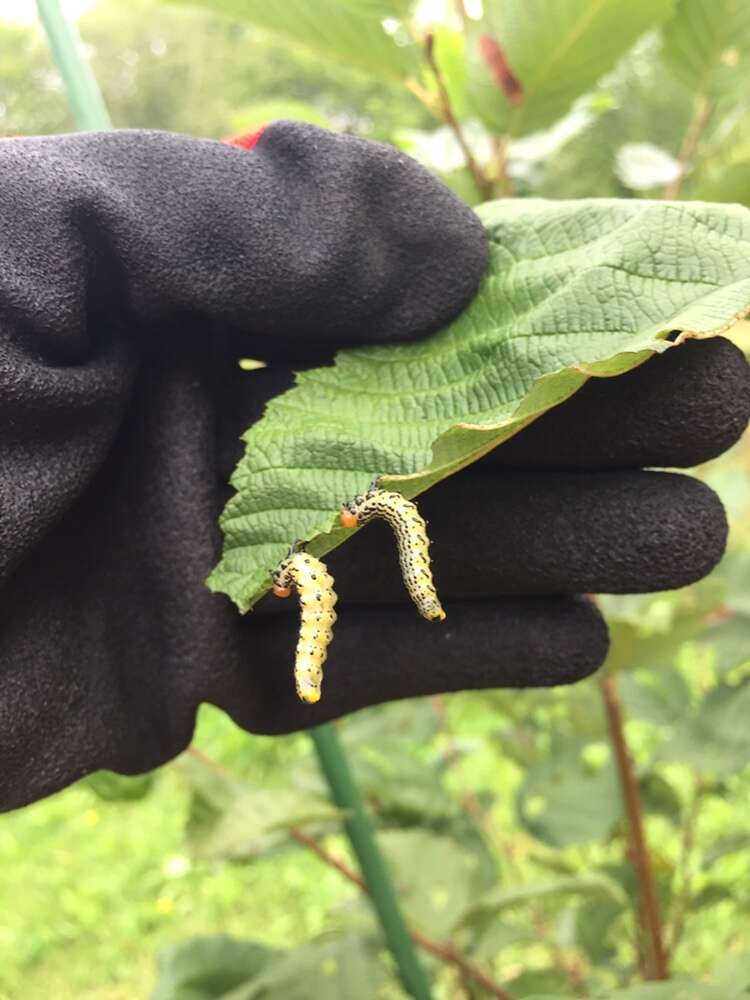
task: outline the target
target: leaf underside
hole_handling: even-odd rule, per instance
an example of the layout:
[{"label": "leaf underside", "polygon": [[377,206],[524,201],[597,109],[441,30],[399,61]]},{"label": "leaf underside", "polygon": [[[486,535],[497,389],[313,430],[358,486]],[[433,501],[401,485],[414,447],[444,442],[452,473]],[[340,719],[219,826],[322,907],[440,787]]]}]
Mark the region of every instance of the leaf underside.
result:
[{"label": "leaf underside", "polygon": [[237,492],[220,517],[225,539],[223,558],[207,582],[210,589],[229,595],[244,613],[270,588],[270,570],[285,556],[292,541],[305,540],[311,553],[321,556],[353,533],[337,527],[340,504],[366,489],[375,475],[385,476],[383,483],[411,498],[479,458],[577,391],[589,377],[618,376],[672,346],[665,338],[672,330],[703,337],[723,332],[750,311],[750,212],[741,206],[606,199],[561,202],[529,199],[489,203],[478,210],[490,240],[490,261],[482,287],[469,308],[439,334],[416,344],[340,351],[334,366],[299,373],[295,388],[269,402],[264,417],[245,434],[246,452],[230,480]]}]

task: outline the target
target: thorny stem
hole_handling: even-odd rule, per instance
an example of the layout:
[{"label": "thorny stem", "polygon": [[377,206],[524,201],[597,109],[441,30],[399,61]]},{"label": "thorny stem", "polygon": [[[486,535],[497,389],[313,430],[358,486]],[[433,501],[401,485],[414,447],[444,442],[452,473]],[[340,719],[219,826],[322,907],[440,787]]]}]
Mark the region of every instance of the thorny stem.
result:
[{"label": "thorny stem", "polygon": [[682,830],[680,857],[678,864],[681,884],[674,903],[671,932],[668,948],[668,955],[673,957],[682,937],[691,899],[692,887],[692,870],[691,866],[696,826],[700,810],[703,789],[698,775],[694,775],[692,792]]},{"label": "thorny stem", "polygon": [[[465,978],[477,983],[490,995],[501,1000],[513,1000],[512,996],[480,969],[470,963],[452,943],[439,943],[425,936],[417,929],[409,928],[409,936],[419,947],[443,961],[453,964]],[[363,893],[368,894],[367,886],[363,879],[343,861],[329,852],[311,836],[296,826],[288,831],[291,837],[314,854],[327,865],[340,873],[345,879],[358,887]],[[228,778],[233,778],[231,772],[218,762],[208,756],[192,744],[185,752],[206,767]]]},{"label": "thorny stem", "polygon": [[679,197],[683,181],[692,163],[699,143],[715,109],[715,102],[704,96],[696,102],[694,112],[683,139],[677,158],[679,169],[677,175],[665,188],[662,196],[664,200],[673,200]]},{"label": "thorny stem", "polygon": [[442,72],[437,62],[435,55],[434,34],[430,31],[426,36],[424,46],[425,56],[437,86],[440,117],[451,129],[461,150],[467,165],[482,199],[489,199],[492,195],[492,184],[475,157],[467,141],[461,124],[455,114]]},{"label": "thorny stem", "polygon": [[[434,956],[457,967],[462,976],[475,982],[492,996],[502,1000],[513,1000],[510,994],[481,970],[469,962],[452,943],[442,943],[433,941],[417,929],[409,928],[409,934],[415,944]],[[298,828],[293,828],[289,832],[296,841],[307,848],[326,864],[336,870],[347,880],[358,887],[362,892],[367,893],[367,887],[362,878],[344,862],[329,852],[312,837]]]},{"label": "thorny stem", "polygon": [[669,978],[668,963],[663,940],[663,930],[649,852],[645,836],[641,798],[634,766],[625,737],[622,705],[614,675],[607,674],[600,677],[599,684],[608,720],[628,823],[629,853],[638,881],[645,928],[649,944],[649,967],[645,973],[645,978],[651,980],[665,980]]}]

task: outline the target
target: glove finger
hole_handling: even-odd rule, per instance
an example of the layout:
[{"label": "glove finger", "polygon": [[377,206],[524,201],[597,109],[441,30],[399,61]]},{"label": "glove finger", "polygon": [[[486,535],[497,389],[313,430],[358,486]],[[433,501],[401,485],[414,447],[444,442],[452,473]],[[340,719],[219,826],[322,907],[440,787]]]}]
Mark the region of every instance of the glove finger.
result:
[{"label": "glove finger", "polygon": [[544,415],[486,457],[482,463],[491,467],[561,469],[663,467],[692,467],[719,455],[738,440],[750,420],[750,366],[741,351],[724,337],[707,340],[690,340],[615,378],[591,378],[571,399]]},{"label": "glove finger", "polygon": [[92,333],[108,325],[131,338],[137,329],[145,346],[153,346],[170,334],[182,340],[191,328],[201,334],[241,333],[245,352],[267,359],[326,359],[338,347],[413,339],[443,325],[465,305],[478,286],[487,258],[486,236],[475,214],[419,164],[394,148],[293,122],[268,125],[252,153],[216,142],[159,132],[123,131],[19,139],[1,145],[3,242],[0,248],[0,300],[21,331],[32,331],[34,351],[50,357],[81,360],[93,352]]},{"label": "glove finger", "polygon": [[[421,511],[428,521],[434,572],[438,591],[449,614],[451,601],[510,595],[565,593],[639,593],[681,587],[706,575],[720,559],[726,543],[727,521],[717,494],[699,481],[684,475],[658,472],[614,471],[598,473],[514,472],[480,475],[462,474],[448,479],[417,499]],[[342,603],[392,603],[403,590],[393,535],[383,521],[369,524],[326,557]]]},{"label": "glove finger", "polygon": [[597,609],[587,599],[567,596],[454,603],[446,623],[432,623],[420,618],[413,608],[405,605],[361,608],[348,607],[340,613],[324,670],[323,699],[312,707],[299,701],[294,690],[293,666],[299,623],[297,613],[270,617],[252,627],[253,655],[259,665],[251,671],[235,671],[207,694],[208,699],[227,711],[243,727],[259,733],[280,733],[306,728],[370,705],[401,698],[479,688],[548,686],[572,683],[590,674],[602,664],[608,649],[607,628]]}]

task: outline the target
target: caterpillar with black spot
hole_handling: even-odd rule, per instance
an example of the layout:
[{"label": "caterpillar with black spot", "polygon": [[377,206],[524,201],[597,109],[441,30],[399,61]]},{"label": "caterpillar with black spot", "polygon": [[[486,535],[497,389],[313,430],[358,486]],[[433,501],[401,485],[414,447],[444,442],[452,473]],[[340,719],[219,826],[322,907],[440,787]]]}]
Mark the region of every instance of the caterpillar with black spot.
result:
[{"label": "caterpillar with black spot", "polygon": [[292,588],[296,589],[299,599],[301,615],[299,635],[296,649],[294,675],[297,695],[304,703],[313,704],[320,700],[323,669],[329,645],[333,637],[333,626],[337,617],[333,607],[338,599],[333,587],[334,581],[323,562],[305,552],[296,544],[272,574],[274,595],[285,598],[290,595]]},{"label": "caterpillar with black spot", "polygon": [[376,517],[381,517],[388,522],[395,533],[398,545],[400,565],[405,586],[421,615],[429,620],[444,620],[446,616],[435,589],[430,566],[429,543],[425,522],[414,503],[398,493],[381,489],[376,479],[366,494],[357,496],[343,506],[339,516],[341,524],[348,528],[364,525]]}]

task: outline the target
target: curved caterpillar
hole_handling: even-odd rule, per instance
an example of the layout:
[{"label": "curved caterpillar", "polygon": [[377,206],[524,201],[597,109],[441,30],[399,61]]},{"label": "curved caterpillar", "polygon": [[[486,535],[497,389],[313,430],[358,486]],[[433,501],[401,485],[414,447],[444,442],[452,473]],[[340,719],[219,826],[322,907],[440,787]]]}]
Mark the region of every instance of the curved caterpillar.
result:
[{"label": "curved caterpillar", "polygon": [[398,493],[379,488],[376,479],[366,494],[358,496],[344,505],[340,514],[340,522],[345,527],[363,526],[376,517],[381,517],[387,521],[395,533],[398,544],[400,565],[405,586],[421,615],[429,620],[444,620],[447,616],[441,605],[433,582],[428,551],[429,541],[426,530],[426,523],[419,513],[415,504]]},{"label": "curved caterpillar", "polygon": [[333,638],[333,626],[337,616],[333,608],[338,598],[333,588],[333,579],[322,561],[294,547],[289,554],[272,573],[273,591],[276,596],[284,598],[289,596],[293,587],[297,590],[301,612],[300,628],[295,657],[294,677],[297,695],[304,702],[310,704],[318,702],[321,696],[322,668],[326,658],[328,646]]}]

